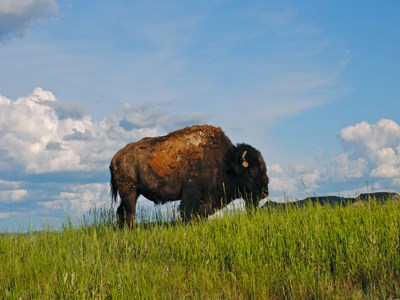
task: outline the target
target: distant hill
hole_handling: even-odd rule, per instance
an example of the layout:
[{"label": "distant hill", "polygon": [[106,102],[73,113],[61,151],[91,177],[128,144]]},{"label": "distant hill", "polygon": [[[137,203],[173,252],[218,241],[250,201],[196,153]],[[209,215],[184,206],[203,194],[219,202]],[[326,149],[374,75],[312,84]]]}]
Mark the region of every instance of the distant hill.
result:
[{"label": "distant hill", "polygon": [[361,194],[357,197],[353,198],[334,196],[326,196],[312,197],[308,197],[304,199],[291,202],[277,202],[269,201],[265,203],[262,207],[282,207],[288,205],[304,206],[309,203],[313,203],[314,204],[318,203],[322,205],[335,205],[339,204],[343,205],[347,205],[355,203],[362,202],[370,200],[375,200],[379,202],[386,202],[387,200],[395,198],[400,200],[400,195],[396,193],[390,192],[375,192],[373,193],[365,193]]}]

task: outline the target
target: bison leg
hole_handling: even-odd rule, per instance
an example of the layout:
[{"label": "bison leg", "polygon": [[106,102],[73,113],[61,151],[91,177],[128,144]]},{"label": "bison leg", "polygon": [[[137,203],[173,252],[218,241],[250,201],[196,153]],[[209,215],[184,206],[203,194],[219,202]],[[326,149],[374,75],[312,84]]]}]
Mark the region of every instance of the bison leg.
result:
[{"label": "bison leg", "polygon": [[191,198],[189,199],[182,199],[179,208],[180,214],[182,219],[185,223],[190,221],[193,217],[203,218],[207,218],[208,217],[212,210],[211,203],[211,201],[201,201]]},{"label": "bison leg", "polygon": [[129,193],[125,195],[120,195],[121,201],[121,202],[117,210],[117,223],[122,227],[126,224],[129,228],[133,228],[135,211],[136,211],[136,204],[138,196],[138,193],[134,190]]},{"label": "bison leg", "polygon": [[179,206],[179,210],[181,217],[182,221],[185,223],[189,222],[191,219],[193,215],[193,210],[190,205],[185,204],[183,200],[181,200],[181,202]]},{"label": "bison leg", "polygon": [[257,196],[250,194],[245,197],[245,203],[246,211],[253,211],[257,209],[258,208],[260,199]]}]

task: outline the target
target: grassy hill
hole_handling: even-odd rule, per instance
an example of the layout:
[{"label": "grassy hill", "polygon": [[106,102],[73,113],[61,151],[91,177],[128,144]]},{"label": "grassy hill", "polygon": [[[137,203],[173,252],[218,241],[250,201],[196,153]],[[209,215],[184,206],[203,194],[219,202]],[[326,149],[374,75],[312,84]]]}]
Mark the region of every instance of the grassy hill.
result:
[{"label": "grassy hill", "polygon": [[326,206],[310,203],[301,208],[289,206],[278,208],[271,207],[249,213],[239,213],[212,220],[193,221],[189,224],[167,223],[138,224],[134,231],[115,229],[106,218],[98,217],[92,225],[86,223],[76,227],[67,222],[65,228],[60,232],[47,231],[27,234],[5,234],[0,236],[0,298],[11,299],[53,299],[57,298],[84,299],[245,299],[318,298],[322,299],[365,298],[394,299],[400,297],[400,201],[390,200],[382,204],[372,200],[356,206]]}]

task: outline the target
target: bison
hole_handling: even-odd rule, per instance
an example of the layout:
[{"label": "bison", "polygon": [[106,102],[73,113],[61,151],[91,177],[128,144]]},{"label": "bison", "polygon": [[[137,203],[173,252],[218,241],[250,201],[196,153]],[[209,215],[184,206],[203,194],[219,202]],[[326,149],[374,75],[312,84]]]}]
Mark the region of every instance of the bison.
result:
[{"label": "bison", "polygon": [[137,199],[140,194],[157,204],[161,204],[170,201],[181,200],[179,207],[180,215],[184,221],[189,221],[193,216],[206,217],[229,203],[236,198],[243,197],[247,207],[257,207],[260,199],[268,196],[268,185],[269,181],[266,165],[260,152],[248,144],[240,144],[234,145],[221,129],[210,125],[197,125],[178,130],[163,136],[143,139],[137,142],[131,143],[116,153],[112,159],[110,166],[111,178],[110,182],[112,199],[115,203],[119,193],[121,201],[117,211],[117,221],[122,226],[126,224],[131,227],[133,223]]}]

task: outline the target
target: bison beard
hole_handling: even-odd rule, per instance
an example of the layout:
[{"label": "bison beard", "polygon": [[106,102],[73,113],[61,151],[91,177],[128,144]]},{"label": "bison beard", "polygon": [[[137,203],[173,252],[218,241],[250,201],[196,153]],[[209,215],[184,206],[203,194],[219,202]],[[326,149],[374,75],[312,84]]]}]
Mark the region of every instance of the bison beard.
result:
[{"label": "bison beard", "polygon": [[190,220],[193,216],[206,217],[238,197],[244,197],[247,207],[257,207],[259,199],[267,196],[269,179],[266,173],[267,169],[261,153],[250,145],[244,144],[233,145],[229,139],[220,128],[207,125],[199,125],[181,129],[160,137],[146,138],[134,143],[129,144],[114,155],[110,165],[111,181],[110,181],[112,200],[116,201],[118,193],[122,201],[117,210],[117,220],[122,227],[125,223],[132,227],[136,207],[137,197],[142,195],[155,203],[163,203],[177,200],[181,200],[179,208],[181,216],[184,221]]}]

